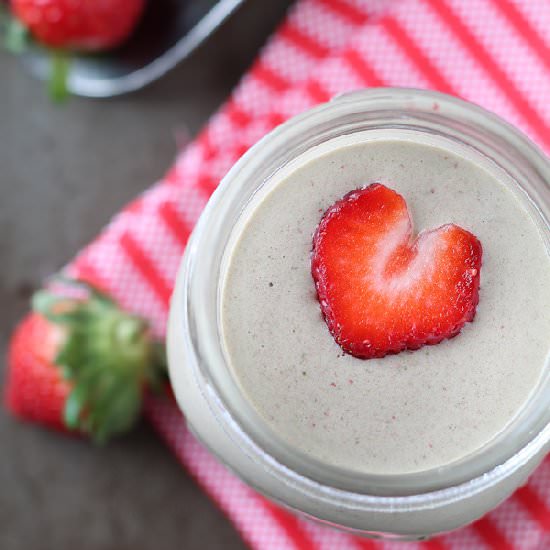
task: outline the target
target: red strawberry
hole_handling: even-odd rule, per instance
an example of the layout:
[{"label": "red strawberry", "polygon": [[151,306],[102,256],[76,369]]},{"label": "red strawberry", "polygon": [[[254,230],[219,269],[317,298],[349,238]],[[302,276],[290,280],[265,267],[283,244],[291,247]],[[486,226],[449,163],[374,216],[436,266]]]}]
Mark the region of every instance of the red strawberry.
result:
[{"label": "red strawberry", "polygon": [[70,52],[75,51],[92,52],[110,49],[118,46],[127,39],[137,24],[144,9],[146,0],[12,0],[10,5],[14,17],[7,29],[5,42],[9,49],[18,54],[25,49],[25,37],[29,34],[44,46],[51,49],[51,65],[48,83],[50,96],[55,100],[63,100],[67,94],[67,82],[69,67]]},{"label": "red strawberry", "polygon": [[43,423],[57,429],[63,429],[64,425],[62,421],[64,405],[70,391],[70,385],[62,376],[61,371],[55,364],[55,359],[65,336],[63,329],[57,325],[52,324],[40,315],[32,313],[20,324],[12,338],[8,356],[9,373],[6,389],[6,404],[13,413],[30,421]]},{"label": "red strawberry", "polygon": [[114,435],[126,431],[133,426],[139,415],[144,391],[147,385],[153,383],[163,367],[157,344],[153,342],[146,321],[121,311],[108,297],[86,286],[87,295],[77,298],[62,297],[43,291],[36,294],[33,303],[35,311],[24,320],[13,336],[8,357],[8,373],[5,394],[7,407],[16,415],[26,420],[40,423],[56,429],[73,430],[89,435],[98,442],[104,442]]},{"label": "red strawberry", "polygon": [[117,47],[127,38],[134,28],[144,8],[144,0],[96,0],[92,1],[58,0],[11,0],[12,11],[29,30],[34,37],[48,47],[85,51],[97,51]]},{"label": "red strawberry", "polygon": [[345,352],[363,359],[380,357],[407,349],[415,350],[426,344],[434,344],[458,334],[465,323],[473,319],[478,301],[482,248],[478,238],[452,223],[420,234],[412,239],[412,224],[406,203],[402,196],[381,184],[372,185],[352,192],[326,210],[313,238],[312,271],[322,312],[332,336]]}]

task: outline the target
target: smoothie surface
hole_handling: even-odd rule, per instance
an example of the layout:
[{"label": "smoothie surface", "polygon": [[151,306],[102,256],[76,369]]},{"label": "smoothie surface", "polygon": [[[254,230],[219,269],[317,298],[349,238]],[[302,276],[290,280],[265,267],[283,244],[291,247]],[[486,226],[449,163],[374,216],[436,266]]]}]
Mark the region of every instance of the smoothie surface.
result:
[{"label": "smoothie surface", "polygon": [[[503,431],[529,398],[548,364],[550,325],[550,260],[541,229],[525,206],[525,197],[501,170],[465,147],[434,137],[395,130],[344,136],[311,150],[274,175],[254,197],[235,228],[226,255],[221,290],[221,323],[225,355],[239,387],[271,434],[306,455],[334,466],[371,474],[396,474],[427,470],[452,463],[484,446]],[[400,193],[407,201],[416,233],[452,222],[475,234],[484,247],[479,300],[474,321],[465,325],[458,336],[438,344],[377,359],[361,360],[341,352],[322,318],[311,273],[312,236],[324,211],[348,192],[378,181]]]}]

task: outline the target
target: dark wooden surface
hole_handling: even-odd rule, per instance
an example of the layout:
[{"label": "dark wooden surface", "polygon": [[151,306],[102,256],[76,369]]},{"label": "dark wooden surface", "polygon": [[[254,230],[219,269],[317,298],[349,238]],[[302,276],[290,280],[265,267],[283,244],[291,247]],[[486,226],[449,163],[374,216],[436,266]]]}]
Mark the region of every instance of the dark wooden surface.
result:
[{"label": "dark wooden surface", "polygon": [[[3,356],[11,329],[26,311],[29,294],[45,276],[57,270],[88,242],[120,207],[163,174],[176,153],[178,141],[193,136],[231,90],[291,1],[266,2],[251,0],[189,60],[159,82],[138,93],[110,100],[87,100],[75,98],[62,108],[49,103],[40,84],[27,75],[15,59],[0,51],[0,302],[2,309],[0,332],[0,350]],[[133,433],[104,448],[94,448],[84,441],[74,440],[14,421],[2,408],[0,416],[0,550],[130,549],[135,550],[213,549],[238,550],[245,546],[232,526],[199,489],[145,423]]]}]

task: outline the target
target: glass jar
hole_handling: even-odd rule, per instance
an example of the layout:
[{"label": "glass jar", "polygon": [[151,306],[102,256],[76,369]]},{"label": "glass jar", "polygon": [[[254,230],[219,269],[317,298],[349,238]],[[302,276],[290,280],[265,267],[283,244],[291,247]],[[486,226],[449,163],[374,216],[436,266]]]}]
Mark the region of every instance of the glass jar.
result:
[{"label": "glass jar", "polygon": [[248,202],[277,171],[311,148],[346,134],[391,129],[442,137],[455,143],[502,170],[511,178],[542,234],[550,251],[550,166],[547,158],[521,133],[491,113],[456,98],[433,92],[405,89],[372,89],[346,94],[289,120],[259,141],[229,171],[207,205],[191,237],[181,265],[171,306],[168,336],[170,375],[178,402],[190,426],[203,443],[248,484],[279,503],[340,528],[373,535],[413,539],[444,532],[469,523],[497,505],[523,483],[550,448],[550,377],[548,367],[527,403],[506,429],[480,450],[453,463],[433,470],[401,475],[369,475],[332,468],[304,457],[268,436],[244,398],[225,359],[220,328],[220,285],[225,253],[233,229]]}]

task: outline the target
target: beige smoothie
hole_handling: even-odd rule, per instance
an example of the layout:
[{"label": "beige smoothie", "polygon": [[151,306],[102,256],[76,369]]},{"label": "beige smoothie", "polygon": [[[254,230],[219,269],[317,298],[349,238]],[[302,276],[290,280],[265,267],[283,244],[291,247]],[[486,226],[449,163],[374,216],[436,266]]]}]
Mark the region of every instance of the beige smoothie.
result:
[{"label": "beige smoothie", "polygon": [[[221,289],[221,324],[225,356],[238,386],[271,435],[309,457],[333,466],[368,474],[393,474],[423,471],[452,463],[482,448],[506,428],[528,400],[548,366],[550,342],[550,257],[540,229],[528,210],[525,197],[501,170],[471,150],[444,139],[402,130],[369,131],[335,139],[305,153],[275,174],[253,197],[234,230],[226,253]],[[325,210],[348,192],[378,181],[400,193],[408,203],[416,233],[453,222],[477,236],[483,247],[480,296],[474,321],[465,325],[458,336],[438,344],[377,359],[362,360],[343,353],[328,330],[320,310],[311,273],[312,236]]]}]

